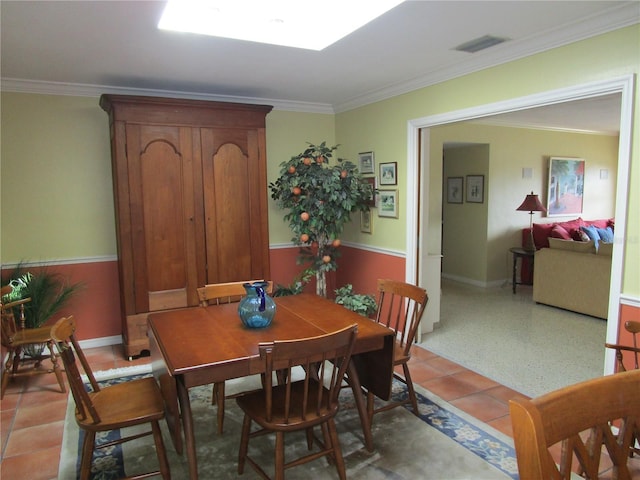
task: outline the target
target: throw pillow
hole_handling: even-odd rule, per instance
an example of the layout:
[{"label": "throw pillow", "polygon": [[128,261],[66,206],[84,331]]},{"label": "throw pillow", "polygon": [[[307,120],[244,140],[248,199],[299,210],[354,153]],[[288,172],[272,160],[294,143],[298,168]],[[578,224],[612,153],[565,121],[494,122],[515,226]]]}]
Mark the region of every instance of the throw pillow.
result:
[{"label": "throw pillow", "polygon": [[588,235],[589,239],[593,241],[595,245],[596,250],[597,250],[600,237],[596,228],[596,227],[587,226],[583,226],[579,228],[586,233]]},{"label": "throw pillow", "polygon": [[555,225],[551,231],[550,235],[548,235],[552,238],[557,238],[567,240],[573,240],[569,232],[561,226],[559,225]]},{"label": "throw pillow", "polygon": [[555,249],[571,251],[582,253],[595,253],[595,245],[593,241],[583,242],[578,242],[570,240],[565,240],[554,238],[549,238],[550,248]]},{"label": "throw pillow", "polygon": [[598,251],[596,252],[598,255],[611,256],[612,256],[613,243],[607,243],[609,242],[600,241]]},{"label": "throw pillow", "polygon": [[613,242],[613,231],[610,226],[605,228],[596,228],[597,231],[601,241],[609,243]]},{"label": "throw pillow", "polygon": [[556,223],[559,225],[569,232],[573,229],[579,228],[585,225],[584,221],[581,217],[577,217],[579,218],[569,221]]},{"label": "throw pillow", "polygon": [[585,225],[588,226],[594,226],[597,228],[606,228],[608,225],[608,220],[606,219],[601,219],[597,220],[593,220],[591,221],[585,220]]},{"label": "throw pillow", "polygon": [[573,240],[576,241],[583,242],[587,242],[590,240],[587,234],[578,228],[576,229],[571,230],[571,235]]}]

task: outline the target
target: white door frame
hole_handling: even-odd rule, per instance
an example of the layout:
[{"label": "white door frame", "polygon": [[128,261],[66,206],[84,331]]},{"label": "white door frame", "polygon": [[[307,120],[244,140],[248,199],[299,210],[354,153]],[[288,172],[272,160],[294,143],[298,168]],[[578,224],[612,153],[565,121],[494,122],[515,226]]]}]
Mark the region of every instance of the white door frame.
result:
[{"label": "white door frame", "polygon": [[[424,254],[418,254],[422,251],[427,251],[428,197],[425,193],[429,184],[429,166],[430,162],[428,145],[420,145],[420,130],[440,125],[464,121],[531,108],[617,93],[621,94],[621,110],[617,176],[615,216],[616,223],[612,263],[606,341],[614,344],[617,338],[624,258],[624,242],[626,229],[634,98],[635,75],[627,75],[621,77],[554,90],[465,109],[414,119],[408,121],[407,178],[406,268],[405,275],[407,282],[414,282],[422,277]],[[604,374],[614,372],[615,357],[612,349],[607,349],[605,356]],[[424,138],[428,141],[428,132]]]}]

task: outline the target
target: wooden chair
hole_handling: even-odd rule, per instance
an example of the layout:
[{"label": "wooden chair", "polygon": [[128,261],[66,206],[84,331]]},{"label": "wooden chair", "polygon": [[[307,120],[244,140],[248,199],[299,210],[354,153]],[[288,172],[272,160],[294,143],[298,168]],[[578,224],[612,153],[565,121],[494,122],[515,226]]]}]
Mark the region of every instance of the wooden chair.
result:
[{"label": "wooden chair", "polygon": [[[236,398],[236,402],[245,413],[239,453],[238,473],[242,475],[246,461],[264,478],[269,478],[263,469],[248,454],[249,439],[275,431],[275,479],[283,479],[285,469],[327,456],[335,463],[340,479],[346,479],[344,460],[341,452],[334,419],[339,407],[338,397],[342,379],[346,372],[357,333],[357,324],[339,331],[307,339],[264,343],[259,344],[260,359],[264,364],[264,391],[248,393]],[[284,433],[305,430],[310,453],[298,459],[285,462],[284,445]],[[300,366],[304,369],[304,379],[293,380],[292,368]],[[314,436],[313,427],[321,425],[322,441]],[[260,427],[257,431],[251,432],[252,422],[256,422]],[[273,386],[274,372],[278,375],[279,385]],[[314,442],[319,445],[320,450],[312,452]]]},{"label": "wooden chair", "polygon": [[[243,281],[213,284],[208,284],[197,289],[198,294],[201,306],[217,305],[238,302],[246,295],[246,291],[242,285],[246,283],[252,283],[265,280],[250,280],[248,281]],[[216,382],[213,387],[212,404],[217,404],[217,429],[219,434],[223,433],[225,406],[225,398],[233,398],[235,395],[226,396],[225,392],[225,382]],[[266,294],[271,294],[273,289],[273,281],[267,281],[268,285],[266,289]]]},{"label": "wooden chair", "polygon": [[634,368],[639,370],[640,349],[639,342],[640,332],[640,322],[630,320],[625,322],[624,326],[626,330],[632,334],[632,338],[633,346],[605,343],[605,347],[608,348],[615,349],[618,369],[620,371],[626,371],[627,369],[623,361],[623,351],[631,352],[631,356],[634,360]]},{"label": "wooden chair", "polygon": [[[532,399],[514,399],[509,401],[520,480],[569,479],[573,470],[582,470],[588,479],[598,479],[601,468],[602,446],[604,445],[613,465],[613,479],[632,480],[628,465],[629,451],[634,438],[640,430],[640,370],[633,370],[590,380],[566,387]],[[555,463],[549,449],[557,444],[562,444],[559,465]]]},{"label": "wooden chair", "polygon": [[371,422],[374,414],[408,403],[412,405],[414,415],[419,416],[416,396],[408,365],[411,355],[410,351],[415,339],[419,325],[427,305],[428,297],[426,290],[420,287],[400,281],[385,279],[378,279],[378,290],[379,294],[376,321],[393,330],[396,334],[396,340],[394,350],[394,366],[402,366],[404,378],[394,371],[394,377],[407,385],[408,395],[406,399],[398,402],[389,402],[378,408],[374,408],[375,395],[371,392],[367,392],[367,411]]},{"label": "wooden chair", "polygon": [[[2,304],[1,298],[13,291],[11,284],[1,287],[0,297],[1,344],[7,351],[7,356],[2,377],[0,398],[3,398],[10,379],[16,377],[53,373],[55,374],[62,393],[67,392],[54,346],[54,342],[50,334],[51,327],[25,328],[25,305],[32,300],[28,298]],[[31,367],[21,369],[20,365],[23,361],[23,351],[30,346],[39,347],[46,344],[49,354],[42,354],[33,358],[34,363]],[[42,361],[48,358],[52,361],[52,368],[45,369],[41,367]],[[15,310],[19,310],[19,322],[16,321]]]},{"label": "wooden chair", "polygon": [[[76,323],[73,317],[59,319],[51,329],[51,334],[57,343],[66,372],[72,394],[76,403],[75,415],[77,424],[84,432],[80,472],[81,480],[90,479],[92,459],[95,448],[106,448],[145,436],[153,435],[160,469],[156,471],[134,476],[128,478],[144,478],[161,475],[165,479],[171,478],[168,462],[159,423],[164,417],[164,402],[159,388],[154,378],[150,377],[129,381],[102,388],[98,385],[86,358],[75,337]],[[125,436],[125,431],[120,439],[95,446],[96,433],[147,424],[151,424],[151,431]],[[80,374],[85,373],[90,383],[91,391],[87,391]],[[76,356],[80,363],[82,372],[76,363]]]}]

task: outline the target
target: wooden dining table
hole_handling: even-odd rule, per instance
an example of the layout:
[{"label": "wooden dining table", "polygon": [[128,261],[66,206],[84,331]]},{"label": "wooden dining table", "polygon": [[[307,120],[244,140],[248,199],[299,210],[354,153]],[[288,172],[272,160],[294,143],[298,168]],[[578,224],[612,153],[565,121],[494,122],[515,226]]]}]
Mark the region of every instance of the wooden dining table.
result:
[{"label": "wooden dining table", "polygon": [[276,313],[271,326],[261,329],[249,329],[243,326],[237,312],[237,303],[173,310],[150,314],[148,318],[148,326],[153,374],[158,381],[166,404],[166,417],[175,449],[179,453],[183,453],[182,432],[191,479],[198,479],[194,427],[188,390],[192,387],[263,373],[263,364],[259,357],[259,343],[277,340],[293,340],[316,336],[335,331],[355,323],[358,327],[357,339],[348,369],[348,376],[362,425],[365,447],[370,451],[374,450],[371,427],[361,386],[385,400],[390,399],[393,370],[393,356],[394,340],[393,331],[320,296],[303,294],[275,298]]}]

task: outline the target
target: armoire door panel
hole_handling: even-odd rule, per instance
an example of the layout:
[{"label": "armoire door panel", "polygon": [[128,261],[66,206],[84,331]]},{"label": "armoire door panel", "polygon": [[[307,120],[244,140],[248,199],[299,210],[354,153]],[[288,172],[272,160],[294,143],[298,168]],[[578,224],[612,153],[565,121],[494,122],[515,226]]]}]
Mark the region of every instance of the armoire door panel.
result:
[{"label": "armoire door panel", "polygon": [[135,183],[131,186],[132,240],[134,251],[138,252],[134,258],[136,310],[140,312],[152,310],[151,306],[169,305],[173,308],[188,306],[187,293],[190,283],[197,284],[197,278],[190,279],[190,265],[196,265],[195,251],[193,247],[195,239],[195,211],[192,187],[193,183],[192,139],[189,129],[174,127],[142,126],[130,125],[127,133],[130,180]]},{"label": "armoire door panel", "polygon": [[[257,217],[251,206],[257,204],[253,197],[260,197],[259,191],[265,191],[256,180],[258,173],[258,158],[249,154],[256,151],[255,139],[248,131],[242,131],[242,136],[235,132],[202,129],[203,159],[203,178],[205,197],[205,216],[207,251],[207,283],[213,283],[263,277],[265,272],[255,269],[252,260],[252,256],[263,254],[253,248],[252,224]],[[234,142],[222,143],[221,138],[234,138]],[[251,191],[257,186],[258,192]]]}]

